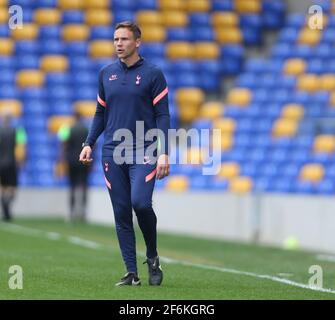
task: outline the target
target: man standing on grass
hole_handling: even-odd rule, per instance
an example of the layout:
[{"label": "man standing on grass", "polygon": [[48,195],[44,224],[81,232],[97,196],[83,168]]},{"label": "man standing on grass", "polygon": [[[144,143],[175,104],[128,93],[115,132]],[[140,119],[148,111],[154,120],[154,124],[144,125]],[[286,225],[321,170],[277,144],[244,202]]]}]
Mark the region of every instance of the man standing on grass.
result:
[{"label": "man standing on grass", "polygon": [[[146,244],[146,252],[150,285],[160,285],[163,278],[157,251],[157,233],[156,229],[157,219],[152,207],[152,196],[155,182],[155,178],[161,179],[169,174],[168,145],[168,130],[170,126],[170,121],[168,103],[168,88],[163,74],[158,67],[150,63],[140,56],[138,52],[141,42],[141,32],[138,26],[131,22],[122,22],[116,26],[114,36],[114,44],[118,60],[102,69],[99,74],[99,89],[97,107],[91,128],[80,155],[80,161],[85,164],[91,163],[92,148],[100,134],[104,131],[104,141],[102,157],[102,162],[106,183],[112,203],[120,248],[127,271],[124,277],[115,285],[141,285],[137,272],[135,236],[133,225],[132,208],[134,210]],[[147,156],[146,151],[152,146],[152,142],[145,141],[145,134],[153,129],[159,129],[163,134],[156,141],[156,151],[153,156]],[[125,129],[135,138],[131,144],[122,142],[118,135],[121,129]],[[139,135],[136,129],[140,122],[145,132]],[[121,153],[119,147],[124,146]],[[127,159],[122,163],[121,159]]]}]

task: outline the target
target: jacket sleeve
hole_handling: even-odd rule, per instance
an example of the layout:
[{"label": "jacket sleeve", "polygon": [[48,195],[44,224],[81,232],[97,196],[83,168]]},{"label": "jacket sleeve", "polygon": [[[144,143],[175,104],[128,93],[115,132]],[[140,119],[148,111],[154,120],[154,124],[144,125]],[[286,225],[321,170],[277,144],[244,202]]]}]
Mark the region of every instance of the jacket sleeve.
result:
[{"label": "jacket sleeve", "polygon": [[107,106],[103,84],[103,80],[102,76],[103,74],[103,70],[100,70],[99,75],[99,88],[97,96],[97,104],[95,114],[88,134],[87,138],[85,142],[89,144],[92,148],[93,147],[96,141],[104,129],[104,122],[105,110]]},{"label": "jacket sleeve", "polygon": [[168,131],[170,128],[170,119],[168,101],[168,89],[166,80],[161,70],[156,69],[153,76],[152,85],[152,97],[153,105],[157,128],[160,129],[164,136],[160,136],[160,146],[158,152],[160,154],[169,154],[168,135]]}]

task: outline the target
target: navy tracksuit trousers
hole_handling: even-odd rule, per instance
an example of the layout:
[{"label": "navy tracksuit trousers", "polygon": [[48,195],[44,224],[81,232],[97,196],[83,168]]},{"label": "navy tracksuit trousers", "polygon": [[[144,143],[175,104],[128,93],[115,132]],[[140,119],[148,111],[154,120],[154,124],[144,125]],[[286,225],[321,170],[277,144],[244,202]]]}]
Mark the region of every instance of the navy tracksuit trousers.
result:
[{"label": "navy tracksuit trousers", "polygon": [[134,234],[132,208],[135,211],[140,229],[142,231],[147,250],[146,252],[147,258],[152,258],[157,256],[157,233],[156,231],[157,219],[152,207],[152,196],[155,182],[156,170],[156,164],[116,164],[112,158],[103,158],[102,162],[105,178],[112,204],[114,213],[117,235],[123,259],[128,272],[133,272],[137,273],[135,233]]}]

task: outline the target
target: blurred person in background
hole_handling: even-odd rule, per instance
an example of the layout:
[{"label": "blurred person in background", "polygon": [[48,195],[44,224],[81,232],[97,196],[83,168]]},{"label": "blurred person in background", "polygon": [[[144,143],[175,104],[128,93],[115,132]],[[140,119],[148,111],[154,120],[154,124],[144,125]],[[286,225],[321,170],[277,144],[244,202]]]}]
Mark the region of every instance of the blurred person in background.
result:
[{"label": "blurred person in background", "polygon": [[[141,284],[137,271],[136,248],[132,209],[134,210],[146,244],[146,252],[149,277],[149,285],[160,285],[163,279],[163,273],[161,268],[157,251],[157,218],[152,207],[152,196],[156,178],[161,179],[169,174],[168,145],[168,130],[170,126],[170,119],[168,103],[168,90],[165,78],[161,70],[140,56],[138,52],[141,41],[141,31],[136,24],[127,21],[118,24],[115,29],[114,36],[114,42],[115,50],[119,59],[101,70],[99,74],[99,87],[97,107],[91,128],[80,155],[80,161],[86,164],[90,164],[92,160],[91,156],[93,147],[98,137],[104,131],[104,143],[102,155],[102,162],[106,183],[112,203],[115,219],[116,230],[123,259],[128,273],[115,285],[120,286],[126,285],[137,286]],[[156,140],[161,142],[161,147],[155,146],[156,154],[151,157],[145,156],[145,152],[152,143],[145,140],[144,136],[137,136],[136,127],[139,122],[143,124],[145,129],[144,135],[151,129],[160,129],[164,134],[164,141]],[[120,163],[117,153],[120,142],[112,136],[121,129],[131,133],[133,140],[127,147],[129,152],[127,160]],[[138,153],[140,160],[134,162],[135,157],[136,161]]]},{"label": "blurred person in background", "polygon": [[1,205],[3,217],[3,220],[8,222],[12,220],[12,215],[11,208],[13,200],[14,200],[18,183],[18,168],[22,166],[24,162],[26,153],[26,131],[21,127],[15,128],[11,123],[11,116],[9,113],[0,114],[0,179]]},{"label": "blurred person in background", "polygon": [[69,199],[70,217],[69,215],[70,222],[80,221],[81,222],[85,222],[86,220],[88,180],[90,167],[84,165],[78,161],[78,154],[80,154],[82,147],[82,143],[86,138],[88,134],[88,127],[85,125],[79,112],[75,112],[75,123],[71,126],[62,126],[58,132],[58,136],[62,143],[60,155],[60,160],[58,164],[59,168],[63,168],[63,172],[68,174],[70,189]]}]

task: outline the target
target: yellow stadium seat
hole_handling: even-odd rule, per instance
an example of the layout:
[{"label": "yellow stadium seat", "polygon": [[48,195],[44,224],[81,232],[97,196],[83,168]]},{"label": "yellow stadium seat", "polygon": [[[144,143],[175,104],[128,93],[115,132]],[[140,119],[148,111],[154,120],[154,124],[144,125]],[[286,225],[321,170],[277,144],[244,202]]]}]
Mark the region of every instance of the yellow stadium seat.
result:
[{"label": "yellow stadium seat", "polygon": [[227,11],[225,12],[215,11],[211,16],[211,22],[215,29],[217,28],[234,27],[238,27],[239,25],[239,16],[234,12]]},{"label": "yellow stadium seat", "polygon": [[109,0],[84,0],[83,7],[88,10],[91,9],[110,9],[110,5],[111,1]]},{"label": "yellow stadium seat", "polygon": [[188,148],[185,152],[183,156],[183,164],[191,164],[198,165],[203,163],[205,159],[204,151],[202,149],[198,148]]},{"label": "yellow stadium seat", "polygon": [[145,26],[141,28],[141,32],[142,34],[141,38],[142,42],[164,42],[166,37],[166,30],[164,27],[156,25],[154,28],[150,26]]},{"label": "yellow stadium seat", "polygon": [[82,117],[88,117],[86,118],[92,117],[94,116],[96,109],[96,101],[94,100],[79,100],[81,101],[76,101],[74,104],[74,110],[79,113]]},{"label": "yellow stadium seat", "polygon": [[240,172],[240,167],[238,163],[234,162],[225,162],[221,164],[221,167],[218,174],[218,178],[221,178],[229,180],[238,176]]},{"label": "yellow stadium seat", "polygon": [[305,164],[301,169],[299,175],[299,180],[302,181],[311,182],[316,183],[322,180],[323,177],[325,172],[324,167],[320,164]]},{"label": "yellow stadium seat", "polygon": [[229,191],[235,193],[239,194],[243,194],[248,193],[252,191],[253,183],[252,179],[249,177],[236,177],[232,179],[229,184]]},{"label": "yellow stadium seat", "polygon": [[178,105],[184,105],[187,107],[191,105],[195,105],[200,108],[204,101],[205,95],[203,91],[201,89],[197,88],[181,88],[176,91],[175,98]]},{"label": "yellow stadium seat", "polygon": [[320,82],[318,76],[313,74],[303,74],[298,77],[297,84],[297,89],[299,90],[311,92],[314,92],[320,89]]},{"label": "yellow stadium seat", "polygon": [[213,121],[213,129],[220,129],[222,134],[231,134],[235,131],[236,127],[236,123],[234,119],[230,118],[218,118]]},{"label": "yellow stadium seat", "polygon": [[0,7],[8,7],[8,0],[0,0]]},{"label": "yellow stadium seat", "polygon": [[287,75],[293,75],[295,76],[303,74],[305,71],[307,66],[305,60],[297,58],[293,58],[285,61],[284,68],[284,73]]},{"label": "yellow stadium seat", "polygon": [[63,26],[62,34],[63,40],[68,41],[85,41],[89,38],[90,32],[90,31],[89,27],[83,24],[68,24]]},{"label": "yellow stadium seat", "polygon": [[151,10],[141,10],[137,12],[136,17],[136,21],[141,27],[149,25],[149,26],[153,26],[155,27],[162,24],[163,23],[162,19],[162,15],[159,11]]},{"label": "yellow stadium seat", "polygon": [[178,111],[179,118],[182,123],[184,124],[188,124],[192,122],[198,118],[199,116],[199,109],[194,105],[189,107],[188,108],[184,106],[179,106]]},{"label": "yellow stadium seat", "polygon": [[320,41],[321,37],[321,33],[320,30],[316,29],[305,28],[300,31],[297,41],[299,44],[308,45],[317,45]]},{"label": "yellow stadium seat", "polygon": [[189,13],[202,12],[209,12],[211,8],[211,1],[209,0],[186,0],[186,9]]},{"label": "yellow stadium seat", "polygon": [[61,21],[61,14],[59,10],[58,9],[46,8],[39,8],[41,9],[36,9],[34,12],[34,22],[40,25],[56,25],[60,23]]},{"label": "yellow stadium seat", "polygon": [[165,27],[186,27],[188,23],[188,16],[186,13],[179,11],[163,11],[162,14],[162,20]]},{"label": "yellow stadium seat", "polygon": [[186,4],[184,0],[159,0],[158,5],[159,9],[164,10],[171,11],[181,11],[185,10],[186,6]]},{"label": "yellow stadium seat", "polygon": [[113,19],[112,14],[109,10],[99,9],[94,9],[86,11],[85,16],[85,22],[90,26],[109,25],[111,24]]},{"label": "yellow stadium seat", "polygon": [[[84,8],[84,2],[89,0],[70,0],[72,1],[66,0],[58,0],[58,7],[62,10],[79,10]],[[99,2],[100,0],[99,1],[95,1],[95,2]]]},{"label": "yellow stadium seat", "polygon": [[60,55],[46,55],[40,58],[40,68],[45,72],[63,72],[67,71],[68,67],[68,60],[66,56]]},{"label": "yellow stadium seat", "polygon": [[201,59],[216,60],[219,56],[220,53],[218,44],[214,42],[196,42],[194,45],[194,56],[193,54],[194,59]]},{"label": "yellow stadium seat", "polygon": [[330,91],[335,90],[335,75],[333,74],[325,74],[319,77],[320,81],[321,79],[320,84],[320,88],[321,90]]},{"label": "yellow stadium seat", "polygon": [[313,148],[314,152],[319,153],[331,153],[335,152],[335,136],[333,135],[320,135],[316,137],[314,141]]},{"label": "yellow stadium seat", "polygon": [[237,12],[241,14],[252,13],[260,13],[262,9],[262,1],[260,0],[235,0],[234,3],[234,7]]},{"label": "yellow stadium seat", "polygon": [[216,133],[216,131],[213,131],[212,141],[212,145],[213,149],[217,150],[218,149],[222,151],[227,151],[231,149],[233,147],[234,141],[233,135],[228,133],[221,133],[223,132]]},{"label": "yellow stadium seat", "polygon": [[91,42],[90,43],[90,47],[89,49],[91,58],[110,58],[113,56],[114,52],[114,46],[113,41],[105,40],[96,40]]},{"label": "yellow stadium seat", "polygon": [[0,38],[0,55],[11,56],[13,53],[14,49],[14,45],[13,41],[9,38]]},{"label": "yellow stadium seat", "polygon": [[230,90],[227,97],[227,103],[230,104],[243,107],[248,105],[249,104],[250,104],[252,98],[252,94],[250,90],[245,88],[234,88]]},{"label": "yellow stadium seat", "polygon": [[60,128],[65,125],[67,126],[71,126],[74,122],[74,117],[72,116],[63,115],[59,115],[57,116],[53,116],[49,117],[48,122],[48,130],[50,133],[57,134]]},{"label": "yellow stadium seat", "polygon": [[189,180],[187,176],[179,175],[175,175],[167,178],[168,179],[165,187],[167,190],[177,192],[183,192],[187,190],[189,186]]},{"label": "yellow stadium seat", "polygon": [[[334,108],[335,106],[335,91],[333,91],[332,93],[331,91],[330,98],[330,102],[329,100],[330,106],[330,107]],[[1,49],[1,45],[0,47]]]},{"label": "yellow stadium seat", "polygon": [[8,24],[9,18],[9,14],[8,9],[4,7],[0,7],[0,24]]},{"label": "yellow stadium seat", "polygon": [[216,102],[212,101],[214,102],[208,102],[202,105],[200,111],[200,116],[201,118],[210,119],[215,120],[213,119],[219,118],[223,111],[223,106],[220,102]]},{"label": "yellow stadium seat", "polygon": [[22,88],[29,87],[42,87],[44,83],[44,73],[40,70],[36,70],[24,69],[26,70],[21,70],[17,72],[16,77],[16,82],[18,86]]},{"label": "yellow stadium seat", "polygon": [[11,30],[11,35],[13,39],[18,40],[34,40],[38,37],[39,31],[38,25],[37,25],[33,23],[24,23],[22,28],[19,28]]},{"label": "yellow stadium seat", "polygon": [[304,116],[304,107],[301,105],[292,103],[284,106],[281,113],[281,117],[287,119],[298,121]]},{"label": "yellow stadium seat", "polygon": [[227,27],[225,28],[219,28],[215,29],[216,40],[221,44],[238,44],[242,43],[243,39],[242,33],[240,29],[235,27]]},{"label": "yellow stadium seat", "polygon": [[290,119],[284,119],[280,118],[273,123],[272,134],[275,138],[284,137],[290,137],[295,136],[296,133],[298,128],[298,122]]},{"label": "yellow stadium seat", "polygon": [[0,100],[0,115],[3,114],[9,114],[14,117],[20,117],[22,112],[22,105],[20,101],[18,100],[4,99],[6,100]]},{"label": "yellow stadium seat", "polygon": [[193,57],[194,51],[194,47],[191,43],[180,41],[176,41],[178,42],[171,42],[167,43],[166,48],[166,56],[170,59],[174,60],[175,59],[189,59]]}]

